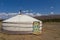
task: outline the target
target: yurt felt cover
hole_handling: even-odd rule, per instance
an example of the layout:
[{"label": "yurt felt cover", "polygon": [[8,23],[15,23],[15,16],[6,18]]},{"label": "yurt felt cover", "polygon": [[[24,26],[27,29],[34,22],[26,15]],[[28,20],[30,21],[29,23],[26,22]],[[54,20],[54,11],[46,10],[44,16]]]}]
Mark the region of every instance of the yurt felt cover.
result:
[{"label": "yurt felt cover", "polygon": [[[33,25],[34,20],[35,21],[40,21],[38,22],[42,23],[42,21],[36,19],[27,15],[19,15],[15,16],[6,20],[3,21],[3,23],[32,23],[32,25]],[[21,33],[18,31],[14,32],[14,30],[12,33],[17,33],[15,32]],[[12,32],[6,31],[9,33],[10,33]],[[24,32],[20,32],[23,34]],[[30,33],[29,31],[28,33]],[[3,24],[3,26],[4,26],[4,25]],[[4,29],[4,31],[5,31],[5,30]],[[25,32],[25,33],[26,33],[27,32]],[[32,26],[32,27],[33,27],[33,26]]]},{"label": "yurt felt cover", "polygon": [[41,21],[39,20],[38,20],[27,15],[18,15],[16,16],[3,21],[4,22],[19,22],[17,23],[22,22],[24,23],[25,22],[31,23],[29,22],[37,21]]}]

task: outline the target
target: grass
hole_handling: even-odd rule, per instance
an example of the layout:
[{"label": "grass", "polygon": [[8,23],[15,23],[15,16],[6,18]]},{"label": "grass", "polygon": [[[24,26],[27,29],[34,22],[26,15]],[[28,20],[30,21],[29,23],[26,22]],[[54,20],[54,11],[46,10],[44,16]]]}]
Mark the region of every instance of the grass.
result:
[{"label": "grass", "polygon": [[44,19],[46,20],[41,20],[44,22],[60,22],[60,19]]}]

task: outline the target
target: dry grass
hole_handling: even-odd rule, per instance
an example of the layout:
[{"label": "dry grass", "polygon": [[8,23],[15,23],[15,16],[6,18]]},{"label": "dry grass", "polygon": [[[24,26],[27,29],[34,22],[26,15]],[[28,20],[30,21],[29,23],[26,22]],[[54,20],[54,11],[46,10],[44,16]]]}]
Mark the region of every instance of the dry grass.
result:
[{"label": "dry grass", "polygon": [[[48,22],[50,23],[47,22],[43,24],[43,31],[41,35],[11,35],[0,33],[0,40],[60,40],[60,23],[58,22]],[[0,22],[0,24],[1,24],[1,23]]]}]

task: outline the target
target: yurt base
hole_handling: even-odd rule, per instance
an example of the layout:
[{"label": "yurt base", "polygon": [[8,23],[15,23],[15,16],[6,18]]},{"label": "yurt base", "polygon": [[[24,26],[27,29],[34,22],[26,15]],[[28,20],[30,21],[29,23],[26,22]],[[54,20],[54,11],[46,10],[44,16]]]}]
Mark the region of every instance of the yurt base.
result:
[{"label": "yurt base", "polygon": [[26,31],[11,31],[5,30],[1,30],[2,33],[9,34],[32,34],[32,32]]},{"label": "yurt base", "polygon": [[15,35],[16,33],[16,35],[20,34],[24,35],[22,34],[30,34],[33,35],[31,34],[36,35],[40,35],[41,33],[42,32],[36,33],[33,32],[29,31],[31,32],[27,31],[10,31],[2,29],[1,32],[6,34],[10,34]]}]

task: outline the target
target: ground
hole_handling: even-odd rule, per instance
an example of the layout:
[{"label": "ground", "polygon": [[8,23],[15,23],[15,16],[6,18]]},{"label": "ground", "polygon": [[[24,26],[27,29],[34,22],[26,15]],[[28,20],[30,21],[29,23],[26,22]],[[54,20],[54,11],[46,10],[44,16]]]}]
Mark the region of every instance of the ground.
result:
[{"label": "ground", "polygon": [[10,35],[2,33],[0,33],[0,40],[60,40],[60,22],[45,22],[47,23],[43,23],[43,29],[42,34],[38,35],[33,35],[29,34],[25,35]]}]

